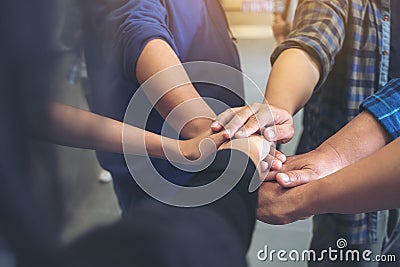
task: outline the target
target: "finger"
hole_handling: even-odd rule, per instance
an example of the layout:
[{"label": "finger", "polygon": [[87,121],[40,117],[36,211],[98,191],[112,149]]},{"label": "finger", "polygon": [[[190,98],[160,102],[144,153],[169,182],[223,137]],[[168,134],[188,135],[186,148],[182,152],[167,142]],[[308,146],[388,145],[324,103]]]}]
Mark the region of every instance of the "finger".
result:
[{"label": "finger", "polygon": [[195,160],[200,162],[204,160],[205,160],[205,158],[214,153],[216,153],[217,149],[227,140],[223,137],[223,132],[218,132],[220,133],[213,134],[204,138],[200,140],[199,147],[200,157]]},{"label": "finger", "polygon": [[312,180],[311,178],[310,171],[308,170],[299,170],[295,171],[291,171],[284,173],[279,173],[275,176],[277,181],[282,187],[289,188],[297,186],[308,183]]},{"label": "finger", "polygon": [[286,143],[290,141],[293,138],[294,134],[294,129],[292,124],[284,124],[280,125],[276,125],[275,127],[269,127],[265,129],[263,134],[266,139],[271,142],[277,141],[280,143]]},{"label": "finger", "polygon": [[266,158],[262,161],[260,162],[269,168],[264,170],[263,171],[263,177],[262,177],[264,181],[269,181],[274,180],[276,179],[276,175],[282,168],[282,162],[279,160],[273,157],[273,155],[269,154],[268,154]]},{"label": "finger", "polygon": [[283,163],[285,163],[287,159],[285,155],[281,152],[275,148],[271,146],[270,154],[275,158],[279,160]]},{"label": "finger", "polygon": [[219,122],[220,121],[215,120],[211,125],[211,127],[212,131],[216,132],[220,131],[223,127]]},{"label": "finger", "polygon": [[266,172],[270,170],[273,171],[278,171],[282,169],[282,165],[283,166],[281,161],[276,159],[268,160],[267,158],[263,160],[259,163],[261,171],[262,172]]},{"label": "finger", "polygon": [[207,139],[211,139],[216,146],[217,148],[223,144],[226,140],[227,139],[223,136],[225,135],[223,131],[221,132],[219,132],[211,135],[207,137]]},{"label": "finger", "polygon": [[211,125],[211,129],[214,131],[218,131],[222,130],[225,125],[230,121],[232,120],[238,110],[242,108],[243,107],[238,107],[240,108],[232,108],[228,109],[220,114],[215,118],[213,123]]},{"label": "finger", "polygon": [[281,161],[280,160],[274,159],[272,162],[271,166],[271,170],[277,171],[281,170],[282,166],[283,166]]},{"label": "finger", "polygon": [[264,161],[262,161],[261,160],[260,165],[261,172],[267,172],[269,168],[269,166],[268,162]]},{"label": "finger", "polygon": [[264,181],[272,181],[276,180],[276,176],[279,172],[278,171],[270,170],[266,176],[264,177]]},{"label": "finger", "polygon": [[265,104],[261,104],[263,105],[255,106],[256,111],[253,115],[249,117],[244,126],[239,129],[237,133],[237,137],[247,137],[254,133],[265,129],[265,127],[269,127],[272,125],[274,125],[275,119],[272,114],[270,109]]},{"label": "finger", "polygon": [[232,137],[233,137],[238,130],[243,126],[254,113],[255,111],[250,106],[246,106],[246,107],[236,112],[236,113],[232,119],[226,124],[225,129],[231,138]]},{"label": "finger", "polygon": [[265,124],[260,123],[260,121],[258,120],[256,115],[251,115],[253,116],[250,116],[245,124],[236,132],[235,137],[237,138],[241,138],[248,137],[253,134],[260,130],[263,126]]}]

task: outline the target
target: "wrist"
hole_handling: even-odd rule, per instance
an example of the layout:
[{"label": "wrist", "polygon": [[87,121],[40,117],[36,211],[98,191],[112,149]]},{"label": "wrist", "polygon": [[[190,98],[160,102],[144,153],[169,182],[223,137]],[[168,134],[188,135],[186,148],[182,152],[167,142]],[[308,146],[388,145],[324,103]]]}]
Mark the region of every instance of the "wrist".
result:
[{"label": "wrist", "polygon": [[[199,147],[196,147],[196,144],[193,144],[194,140],[195,139],[192,139],[188,140],[178,140],[179,144],[179,152],[178,150],[179,155],[177,156],[182,157],[184,157],[185,160],[189,160],[192,161],[197,160],[200,156]],[[197,146],[199,145],[198,143]]]},{"label": "wrist", "polygon": [[302,217],[308,217],[325,213],[324,209],[322,209],[323,205],[321,202],[320,194],[323,193],[321,186],[322,180],[317,180],[307,184],[297,187],[299,190],[298,194],[300,195],[299,198],[300,198],[298,210]]},{"label": "wrist", "polygon": [[345,161],[340,152],[336,147],[334,143],[331,143],[328,139],[312,152],[317,153],[317,156],[315,158],[319,159],[317,164],[319,169],[321,173],[319,173],[320,177],[328,175],[341,169],[349,164]]},{"label": "wrist", "polygon": [[177,140],[164,137],[162,137],[162,158],[170,161],[177,162],[181,162],[183,158],[183,154],[182,150],[183,146],[182,143],[185,141],[181,140]]},{"label": "wrist", "polygon": [[187,139],[190,139],[195,138],[200,136],[204,136],[205,137],[210,135],[213,133],[211,129],[211,125],[213,121],[213,119],[209,118],[199,118],[191,121],[186,124],[181,130],[180,135]]}]

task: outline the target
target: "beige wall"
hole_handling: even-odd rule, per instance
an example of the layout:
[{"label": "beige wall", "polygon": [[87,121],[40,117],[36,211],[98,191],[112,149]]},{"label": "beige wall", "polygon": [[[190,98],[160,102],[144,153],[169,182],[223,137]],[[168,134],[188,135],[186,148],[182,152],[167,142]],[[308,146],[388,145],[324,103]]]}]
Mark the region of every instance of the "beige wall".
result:
[{"label": "beige wall", "polygon": [[224,6],[225,8],[234,9],[240,9],[242,1],[240,0],[221,0],[221,2]]}]

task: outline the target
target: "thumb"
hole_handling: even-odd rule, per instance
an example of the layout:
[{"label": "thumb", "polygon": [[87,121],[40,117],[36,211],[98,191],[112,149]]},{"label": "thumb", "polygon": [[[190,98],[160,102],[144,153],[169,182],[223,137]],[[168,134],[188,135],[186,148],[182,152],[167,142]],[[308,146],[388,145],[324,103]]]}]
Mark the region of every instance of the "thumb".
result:
[{"label": "thumb", "polygon": [[289,188],[297,186],[308,183],[312,180],[312,174],[311,170],[298,170],[294,171],[290,171],[283,173],[279,173],[275,176],[277,181],[282,187]]},{"label": "thumb", "polygon": [[205,139],[211,140],[215,145],[217,149],[227,140],[224,136],[225,131],[221,131],[221,132],[216,133],[209,136]]},{"label": "thumb", "polygon": [[292,124],[284,124],[280,125],[276,125],[275,127],[269,127],[264,130],[264,136],[267,140],[272,142],[276,141],[280,143],[286,143],[290,141],[293,138],[294,134],[294,128]]},{"label": "thumb", "polygon": [[196,158],[197,159],[195,160],[200,162],[210,155],[217,152],[218,149],[225,141],[226,140],[224,136],[225,131],[224,131],[213,134],[206,137],[197,137],[197,143],[195,143],[199,146],[197,147],[199,154]]}]

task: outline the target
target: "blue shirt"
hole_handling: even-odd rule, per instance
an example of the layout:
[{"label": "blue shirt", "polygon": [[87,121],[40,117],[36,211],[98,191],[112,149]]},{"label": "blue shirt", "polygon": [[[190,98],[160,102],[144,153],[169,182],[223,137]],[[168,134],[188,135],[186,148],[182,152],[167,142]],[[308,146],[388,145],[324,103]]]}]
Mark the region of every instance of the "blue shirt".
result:
[{"label": "blue shirt", "polygon": [[[86,13],[84,17],[85,39],[85,53],[91,89],[88,98],[89,105],[92,111],[117,120],[122,121],[128,104],[133,94],[139,87],[139,83],[136,78],[136,63],[143,49],[150,40],[157,38],[165,40],[177,54],[182,62],[199,61],[210,61],[222,63],[240,70],[240,63],[236,47],[231,38],[224,12],[218,0],[110,0],[100,1],[86,0],[83,4]],[[243,97],[244,93],[242,80],[237,83],[236,92],[238,96],[221,87],[207,84],[194,84],[197,90],[201,96],[217,99],[232,107],[244,105]],[[99,152],[97,156],[102,166],[111,172],[114,178],[129,175],[123,155],[118,154]],[[178,184],[184,183],[192,174],[181,171],[172,166],[168,161],[153,159],[152,161],[157,170],[166,178]],[[160,134],[164,120],[154,109],[148,120],[146,130]],[[138,157],[136,161],[139,169],[144,158]],[[138,118],[145,115],[137,113]],[[216,110],[217,114],[223,110]]]},{"label": "blue shirt", "polygon": [[375,94],[367,98],[362,104],[360,108],[362,110],[367,110],[376,118],[389,134],[392,140],[397,139],[400,135],[400,79],[398,78],[390,81],[387,85],[383,87]]}]

